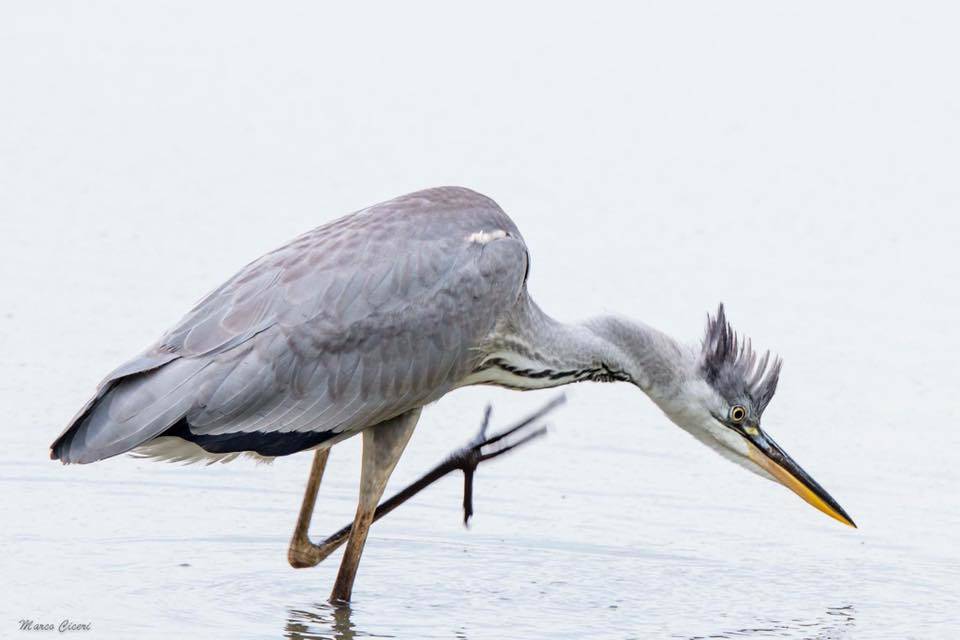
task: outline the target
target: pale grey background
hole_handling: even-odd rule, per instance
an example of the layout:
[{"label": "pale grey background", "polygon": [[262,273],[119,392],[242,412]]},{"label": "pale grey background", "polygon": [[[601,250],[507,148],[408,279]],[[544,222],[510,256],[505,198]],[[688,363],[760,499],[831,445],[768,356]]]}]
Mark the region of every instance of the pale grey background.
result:
[{"label": "pale grey background", "polygon": [[[0,468],[0,637],[17,637],[17,620],[93,622],[92,638],[391,636],[401,638],[716,637],[937,638],[957,636],[958,586],[958,288],[960,95],[956,11],[950,3],[680,3],[523,7],[517,3],[360,5],[309,3],[7,3],[0,5]],[[625,385],[575,386],[548,439],[480,471],[475,524],[466,532],[459,523],[459,480],[448,479],[374,528],[360,571],[352,613],[324,606],[337,561],[297,573],[286,566],[284,553],[311,458],[305,453],[265,466],[174,467],[124,458],[65,469],[47,460],[47,446],[108,370],[148,344],[203,294],[251,259],[318,223],[395,195],[439,183],[467,185],[494,197],[515,218],[533,252],[531,290],[546,310],[566,320],[614,310],[697,341],[708,310],[723,299],[736,326],[786,359],[780,390],[765,417],[766,427],[849,511],[862,528],[846,530],[783,490],[721,460],[670,424],[638,391]],[[472,433],[488,400],[503,424],[549,397],[475,387],[429,407],[391,486],[416,477]],[[318,535],[349,520],[355,500],[359,442],[335,448],[313,526]]]}]

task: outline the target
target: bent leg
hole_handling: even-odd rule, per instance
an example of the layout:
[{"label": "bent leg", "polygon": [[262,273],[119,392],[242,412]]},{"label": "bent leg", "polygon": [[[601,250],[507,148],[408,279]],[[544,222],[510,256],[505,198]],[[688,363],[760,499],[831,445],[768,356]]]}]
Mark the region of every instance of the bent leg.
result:
[{"label": "bent leg", "polygon": [[[308,531],[317,495],[330,449],[316,452],[297,523],[288,553],[289,562],[295,568],[316,566],[349,539],[351,544],[345,554],[331,600],[349,600],[367,534],[371,524],[452,471],[461,470],[464,474],[464,520],[465,524],[472,513],[472,486],[473,472],[482,462],[495,458],[544,434],[547,427],[538,425],[541,418],[565,401],[562,394],[552,400],[539,410],[505,430],[492,436],[487,436],[490,412],[488,407],[479,433],[470,443],[454,452],[426,474],[381,504],[377,504],[384,491],[387,481],[406,445],[419,417],[419,409],[364,430],[363,459],[360,498],[355,520],[316,545],[309,541]],[[361,532],[352,536],[354,530]]]},{"label": "bent leg", "polygon": [[293,568],[302,568],[315,566],[329,555],[339,545],[315,545],[309,541],[308,532],[313,513],[318,491],[329,455],[329,448],[316,451],[296,526],[288,550],[288,561]]}]

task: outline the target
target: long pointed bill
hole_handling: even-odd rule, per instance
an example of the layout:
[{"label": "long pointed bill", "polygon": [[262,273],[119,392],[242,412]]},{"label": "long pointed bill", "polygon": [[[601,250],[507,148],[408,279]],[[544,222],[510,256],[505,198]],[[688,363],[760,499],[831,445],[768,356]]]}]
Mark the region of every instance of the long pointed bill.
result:
[{"label": "long pointed bill", "polygon": [[756,435],[746,435],[749,446],[749,453],[751,460],[815,508],[846,525],[856,528],[855,524],[839,504],[764,432],[758,429]]}]

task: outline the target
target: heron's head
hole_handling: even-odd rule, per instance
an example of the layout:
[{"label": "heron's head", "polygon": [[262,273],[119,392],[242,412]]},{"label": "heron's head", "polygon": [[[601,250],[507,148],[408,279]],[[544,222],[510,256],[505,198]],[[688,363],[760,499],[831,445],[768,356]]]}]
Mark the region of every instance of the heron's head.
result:
[{"label": "heron's head", "polygon": [[738,335],[728,323],[721,303],[715,317],[709,317],[706,332],[693,374],[685,380],[674,404],[667,411],[673,421],[723,456],[760,475],[785,485],[814,507],[845,524],[856,527],[852,520],[832,497],[789,456],[761,427],[762,414],[775,393],[782,363],[767,352],[761,356],[753,349],[750,340]]}]

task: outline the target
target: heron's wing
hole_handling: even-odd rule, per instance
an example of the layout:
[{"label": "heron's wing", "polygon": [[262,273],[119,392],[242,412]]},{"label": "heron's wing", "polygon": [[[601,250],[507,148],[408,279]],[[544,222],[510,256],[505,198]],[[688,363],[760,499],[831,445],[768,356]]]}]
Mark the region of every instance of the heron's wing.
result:
[{"label": "heron's wing", "polygon": [[526,249],[513,224],[494,203],[471,192],[433,190],[381,204],[308,234],[251,266],[237,277],[239,288],[221,290],[219,304],[201,306],[202,321],[179,327],[173,336],[180,350],[211,355],[217,360],[216,372],[200,395],[206,400],[186,415],[192,433],[205,436],[285,432],[340,432],[369,426],[445,394],[474,367],[477,346],[493,329],[497,319],[518,299],[526,268]]},{"label": "heron's wing", "polygon": [[[314,433],[337,434],[366,427],[442,396],[472,369],[478,355],[475,350],[522,291],[527,262],[525,245],[512,222],[491,200],[464,189],[444,188],[420,192],[377,205],[314,230],[255,261],[207,297],[157,343],[151,354],[166,354],[203,367],[179,367],[192,377],[188,388],[151,402],[174,406],[188,425],[187,434],[207,449],[283,451],[280,434]],[[150,371],[138,375],[147,381],[160,374]]]}]

